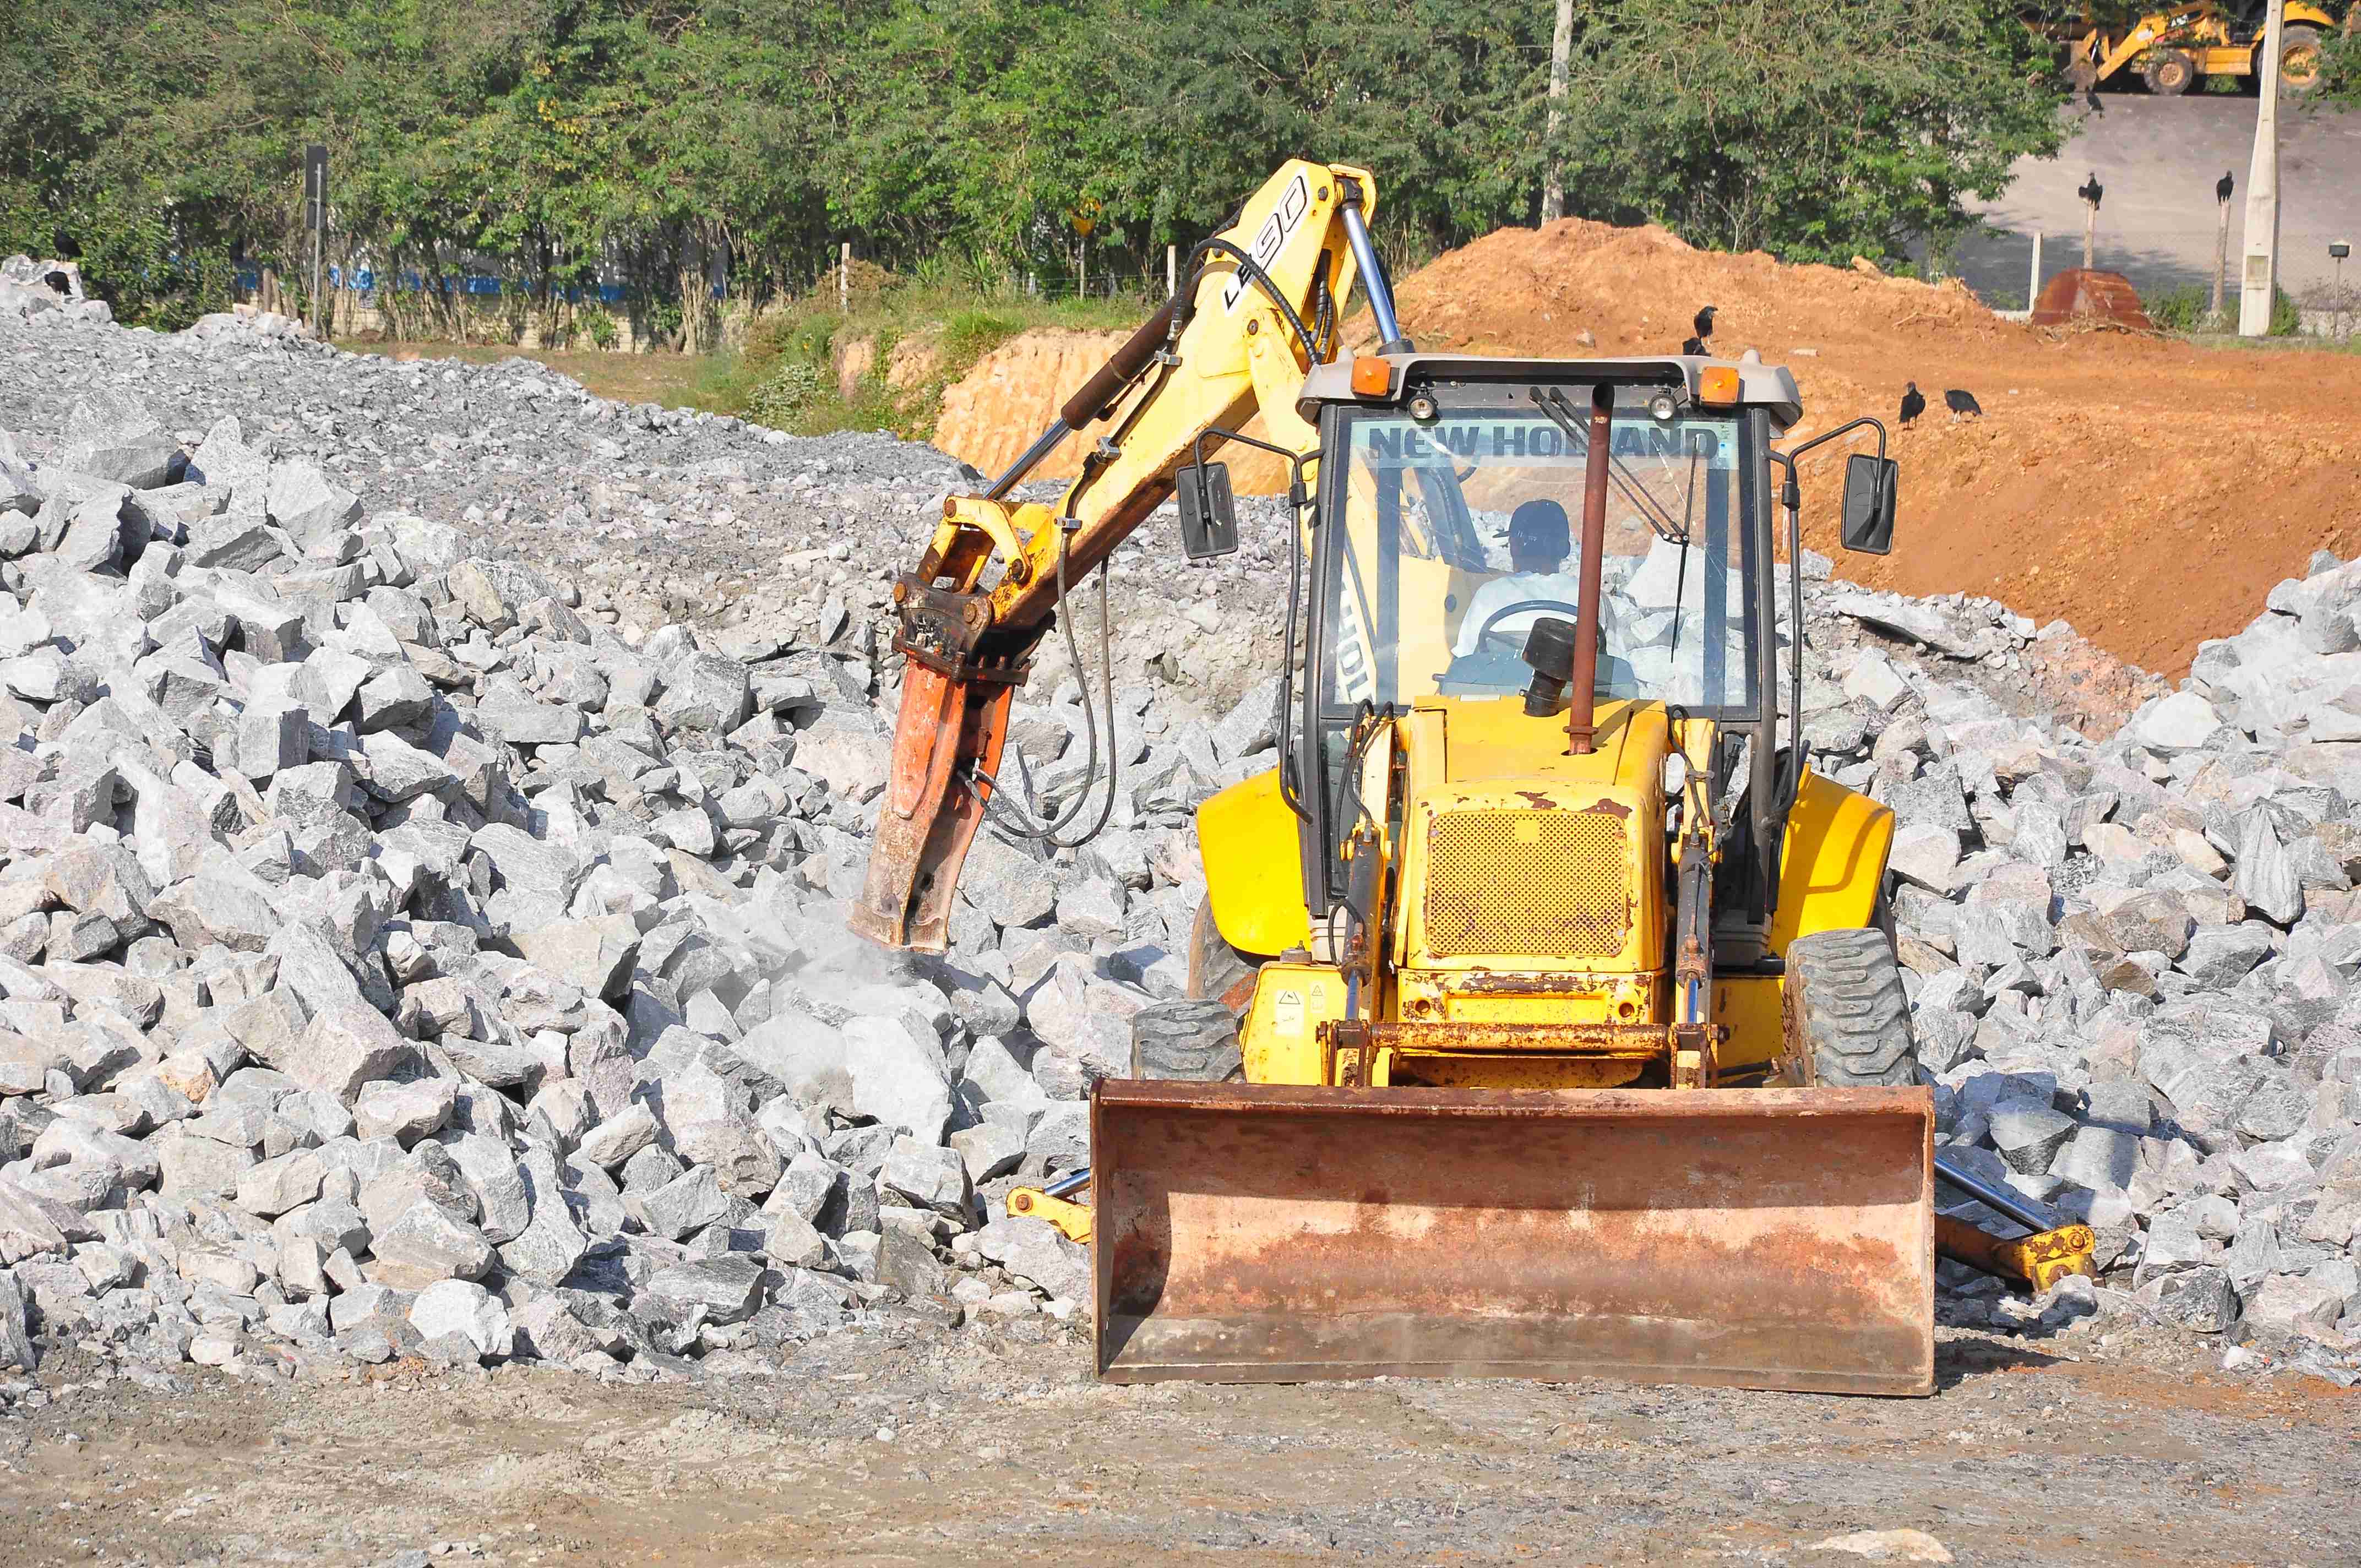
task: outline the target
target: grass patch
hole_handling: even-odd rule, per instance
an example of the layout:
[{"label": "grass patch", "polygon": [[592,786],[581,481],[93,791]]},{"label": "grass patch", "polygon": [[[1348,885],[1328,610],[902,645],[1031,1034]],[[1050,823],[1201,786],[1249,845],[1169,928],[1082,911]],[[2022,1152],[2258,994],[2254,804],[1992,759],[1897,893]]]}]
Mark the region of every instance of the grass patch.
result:
[{"label": "grass patch", "polygon": [[[888,280],[843,314],[825,294],[764,322],[742,352],[709,368],[697,383],[697,407],[737,414],[802,435],[882,429],[915,441],[932,438],[942,393],[992,350],[1026,331],[1053,326],[1080,330],[1129,330],[1144,319],[1155,303],[1138,299],[1043,301],[1007,291],[984,294],[940,284]],[[897,345],[922,341],[933,350],[934,367],[920,383],[895,389],[886,379]],[[869,367],[847,393],[835,369],[838,347],[864,340],[872,345]]]},{"label": "grass patch", "polygon": [[[882,429],[916,441],[932,438],[942,393],[992,350],[1024,332],[1046,327],[1128,331],[1161,302],[1137,298],[1045,301],[1008,292],[983,294],[951,286],[895,280],[880,274],[881,286],[855,291],[851,313],[840,313],[829,292],[759,321],[743,349],[695,356],[671,353],[616,354],[588,348],[527,352],[511,345],[339,339],[336,347],[405,360],[455,360],[481,365],[513,356],[533,359],[571,377],[599,398],[736,415],[802,435]],[[932,342],[937,364],[921,384],[896,389],[884,380],[896,344],[923,337]],[[866,338],[874,345],[871,367],[846,396],[835,371],[836,348]]]},{"label": "grass patch", "polygon": [[2361,334],[2338,338],[2308,334],[2249,338],[2232,333],[2198,332],[2177,334],[2183,341],[2201,348],[2331,353],[2361,355]]}]

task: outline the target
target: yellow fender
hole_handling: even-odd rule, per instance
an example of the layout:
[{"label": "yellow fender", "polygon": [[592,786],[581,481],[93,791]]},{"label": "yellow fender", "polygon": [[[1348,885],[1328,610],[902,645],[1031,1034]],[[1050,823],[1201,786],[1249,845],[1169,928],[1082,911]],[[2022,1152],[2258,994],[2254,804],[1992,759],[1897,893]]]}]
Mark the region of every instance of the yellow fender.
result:
[{"label": "yellow fender", "polygon": [[1310,918],[1301,882],[1299,821],[1279,793],[1279,773],[1274,768],[1224,789],[1202,804],[1197,810],[1198,837],[1213,920],[1224,939],[1243,952],[1269,956],[1309,944]]},{"label": "yellow fender", "polygon": [[1795,938],[1825,930],[1860,928],[1872,924],[1896,825],[1890,808],[1806,769],[1787,825],[1782,850],[1778,905],[1767,936],[1772,952],[1782,955]]},{"label": "yellow fender", "polygon": [[[1771,953],[1781,958],[1795,938],[1825,930],[1861,928],[1873,923],[1895,828],[1890,808],[1806,769],[1783,841],[1778,904],[1767,935]],[[1720,1052],[1719,1064],[1725,1070],[1770,1060],[1783,1048],[1782,980],[1733,978],[1716,984],[1716,1018],[1730,1029],[1730,1044]]]}]

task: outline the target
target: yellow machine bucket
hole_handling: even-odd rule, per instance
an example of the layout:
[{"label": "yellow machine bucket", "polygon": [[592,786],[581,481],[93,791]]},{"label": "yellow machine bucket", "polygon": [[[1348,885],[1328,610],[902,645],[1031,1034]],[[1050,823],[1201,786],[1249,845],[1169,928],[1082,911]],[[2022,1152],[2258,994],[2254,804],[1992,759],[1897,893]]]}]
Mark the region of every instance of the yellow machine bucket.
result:
[{"label": "yellow machine bucket", "polygon": [[1207,1084],[1118,1080],[1098,1085],[1093,1113],[1096,1358],[1106,1380],[1291,1381],[1380,1376],[1613,1377],[1827,1392],[1924,1396],[1933,1391],[1932,1096],[1926,1088],[1533,1091]]}]

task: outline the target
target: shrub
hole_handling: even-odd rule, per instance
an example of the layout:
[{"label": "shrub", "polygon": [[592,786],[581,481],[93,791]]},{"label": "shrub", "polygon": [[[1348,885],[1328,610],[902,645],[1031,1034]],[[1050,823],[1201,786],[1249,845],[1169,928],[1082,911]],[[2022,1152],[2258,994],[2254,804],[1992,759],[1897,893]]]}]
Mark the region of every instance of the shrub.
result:
[{"label": "shrub", "polygon": [[[2237,297],[2235,292],[2225,295],[2224,319],[2216,319],[2212,316],[2210,289],[2191,285],[2166,291],[2145,302],[2148,318],[2158,329],[2176,333],[2223,333],[2236,330]],[[2283,288],[2275,288],[2268,336],[2290,336],[2301,332],[2300,309]]]},{"label": "shrub", "polygon": [[593,306],[577,313],[576,320],[577,328],[597,348],[603,351],[611,348],[617,338],[617,324],[612,314],[601,306]]},{"label": "shrub", "polygon": [[2301,330],[2301,318],[2298,306],[2283,289],[2275,287],[2268,334],[2274,336],[2287,336],[2298,334]]},{"label": "shrub", "polygon": [[776,362],[769,377],[757,386],[745,404],[745,417],[754,422],[775,429],[793,431],[818,400],[825,387],[825,378],[818,367],[797,358],[781,358]]},{"label": "shrub", "polygon": [[2208,329],[2210,323],[2210,291],[2192,285],[2174,289],[2156,296],[2145,304],[2150,322],[2160,330],[2177,333],[2191,333]]},{"label": "shrub", "polygon": [[967,309],[954,312],[945,323],[941,341],[948,373],[956,377],[1019,331],[1018,323],[983,309]]}]

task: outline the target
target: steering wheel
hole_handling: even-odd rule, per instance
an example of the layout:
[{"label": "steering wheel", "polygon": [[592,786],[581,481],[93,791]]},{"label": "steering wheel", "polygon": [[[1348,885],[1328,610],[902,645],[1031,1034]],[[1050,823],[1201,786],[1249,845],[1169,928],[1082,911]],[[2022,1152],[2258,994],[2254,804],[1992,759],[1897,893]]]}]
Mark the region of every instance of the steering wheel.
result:
[{"label": "steering wheel", "polygon": [[1490,635],[1496,623],[1511,615],[1535,609],[1562,609],[1579,619],[1579,607],[1561,601],[1543,599],[1528,599],[1509,604],[1490,613],[1477,630],[1477,644]]}]

